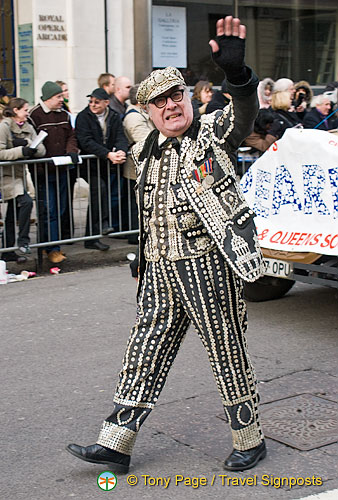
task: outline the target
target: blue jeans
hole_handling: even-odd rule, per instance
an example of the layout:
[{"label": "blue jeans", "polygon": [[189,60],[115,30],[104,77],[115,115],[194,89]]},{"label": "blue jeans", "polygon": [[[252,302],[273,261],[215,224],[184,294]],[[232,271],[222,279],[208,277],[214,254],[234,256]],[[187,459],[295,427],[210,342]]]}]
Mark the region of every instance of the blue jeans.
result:
[{"label": "blue jeans", "polygon": [[[57,191],[57,179],[56,174],[48,174],[48,201],[47,198],[47,192],[46,185],[44,182],[42,187],[44,206],[44,231],[46,240],[53,242],[61,239],[61,220],[62,216],[65,212],[67,205],[67,172],[61,172],[58,177],[59,183],[59,194]],[[53,245],[46,248],[48,253],[55,250],[60,251],[60,245]],[[49,204],[49,210],[47,209]],[[60,232],[59,229],[59,224],[60,226]]]}]

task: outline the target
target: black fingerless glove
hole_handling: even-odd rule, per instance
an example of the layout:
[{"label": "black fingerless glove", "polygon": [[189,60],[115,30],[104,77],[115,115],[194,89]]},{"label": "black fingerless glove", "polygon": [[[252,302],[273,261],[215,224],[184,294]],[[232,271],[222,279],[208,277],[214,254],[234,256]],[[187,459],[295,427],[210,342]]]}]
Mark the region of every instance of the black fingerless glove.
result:
[{"label": "black fingerless glove", "polygon": [[20,138],[13,138],[13,147],[23,146],[27,146],[28,142],[27,140]]},{"label": "black fingerless glove", "polygon": [[74,152],[71,152],[66,154],[71,157],[72,161],[73,164],[75,165],[79,163],[79,156],[78,154]]},{"label": "black fingerless glove", "polygon": [[37,149],[36,148],[24,147],[23,146],[22,152],[24,156],[24,157],[28,158],[32,158],[37,151]]},{"label": "black fingerless glove", "polygon": [[219,67],[224,70],[228,81],[233,84],[238,85],[244,84],[248,81],[248,77],[244,61],[245,53],[245,40],[238,37],[222,35],[214,38],[219,47],[218,51],[212,54],[212,58]]}]

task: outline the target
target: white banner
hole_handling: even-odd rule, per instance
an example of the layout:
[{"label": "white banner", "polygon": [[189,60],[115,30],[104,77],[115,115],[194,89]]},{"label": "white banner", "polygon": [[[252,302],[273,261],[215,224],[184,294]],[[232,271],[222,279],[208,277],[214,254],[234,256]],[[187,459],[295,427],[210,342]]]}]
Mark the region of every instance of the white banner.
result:
[{"label": "white banner", "polygon": [[250,168],[241,180],[241,185],[248,203],[257,215],[255,221],[261,246],[265,248],[296,252],[311,252],[330,255],[338,255],[338,136],[325,131],[306,129],[287,129],[282,138],[271,146]]}]

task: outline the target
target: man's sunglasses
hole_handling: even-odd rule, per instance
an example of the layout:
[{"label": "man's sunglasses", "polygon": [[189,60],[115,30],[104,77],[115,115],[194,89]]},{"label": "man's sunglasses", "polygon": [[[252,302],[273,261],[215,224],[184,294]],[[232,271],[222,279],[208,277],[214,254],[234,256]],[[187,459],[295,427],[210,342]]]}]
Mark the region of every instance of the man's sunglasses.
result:
[{"label": "man's sunglasses", "polygon": [[166,106],[167,105],[167,101],[169,97],[174,103],[179,102],[183,100],[183,96],[185,91],[185,89],[177,89],[167,96],[160,95],[150,100],[149,103],[153,104],[158,108],[162,108]]}]

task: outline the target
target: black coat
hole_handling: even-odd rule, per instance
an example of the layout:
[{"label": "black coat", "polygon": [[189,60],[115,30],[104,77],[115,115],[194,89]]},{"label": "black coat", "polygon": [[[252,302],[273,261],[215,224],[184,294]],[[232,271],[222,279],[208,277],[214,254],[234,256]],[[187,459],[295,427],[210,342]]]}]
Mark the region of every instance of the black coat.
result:
[{"label": "black coat", "polygon": [[229,99],[220,91],[216,90],[211,100],[208,104],[206,110],[206,114],[212,113],[214,111],[218,109],[222,109],[229,103]]},{"label": "black coat", "polygon": [[[310,111],[306,113],[304,120],[304,127],[309,129],[313,128],[321,122],[321,121],[326,117],[321,114],[320,114],[316,108],[315,108]],[[317,129],[321,130],[325,130],[325,131],[337,128],[338,126],[338,120],[334,115],[332,116],[326,120],[327,126],[326,125],[324,121]]]},{"label": "black coat", "polygon": [[292,128],[298,126],[302,126],[302,122],[298,116],[296,112],[291,112],[279,109],[277,110],[273,110],[269,108],[273,114],[274,120],[279,121],[279,129],[276,135],[281,138],[287,128]]},{"label": "black coat", "polygon": [[[107,158],[107,154],[113,150],[113,148],[127,152],[128,148],[128,141],[124,133],[122,123],[118,113],[109,108],[108,115],[106,119],[106,139],[104,141],[102,128],[96,115],[90,111],[89,106],[79,113],[76,120],[75,131],[79,146],[81,150],[81,154],[94,154],[102,160],[101,164],[102,168]],[[97,168],[97,160],[91,160],[91,169]]]}]

